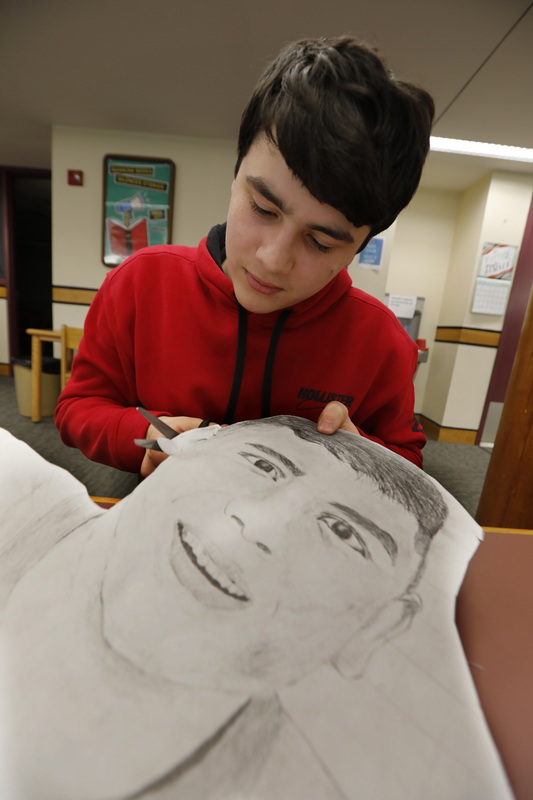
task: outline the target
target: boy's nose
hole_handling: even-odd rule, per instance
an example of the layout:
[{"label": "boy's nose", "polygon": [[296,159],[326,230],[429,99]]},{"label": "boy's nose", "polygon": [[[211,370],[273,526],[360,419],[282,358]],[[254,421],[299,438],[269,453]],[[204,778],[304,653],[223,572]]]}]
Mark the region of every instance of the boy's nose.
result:
[{"label": "boy's nose", "polygon": [[271,273],[286,273],[290,271],[294,265],[294,243],[291,236],[278,232],[280,233],[270,235],[260,246],[257,251],[257,255],[265,270]]}]

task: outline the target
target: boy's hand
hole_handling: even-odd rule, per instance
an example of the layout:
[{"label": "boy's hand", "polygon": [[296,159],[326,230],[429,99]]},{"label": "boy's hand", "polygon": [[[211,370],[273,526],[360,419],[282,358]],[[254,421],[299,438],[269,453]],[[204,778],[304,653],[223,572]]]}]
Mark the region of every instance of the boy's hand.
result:
[{"label": "boy's hand", "polygon": [[331,434],[340,429],[345,430],[360,435],[360,432],[350,419],[348,408],[338,401],[332,401],[325,406],[320,415],[318,420],[317,427],[318,431],[325,434]]},{"label": "boy's hand", "polygon": [[[173,417],[163,416],[159,418],[176,431],[181,433],[198,427],[203,420],[200,418],[196,418],[183,416]],[[152,473],[160,463],[168,457],[167,454],[157,450],[151,450],[147,449],[145,453],[141,466],[140,473],[142,477],[146,477]],[[153,425],[149,425],[145,437],[147,439],[156,439],[162,435]]]}]

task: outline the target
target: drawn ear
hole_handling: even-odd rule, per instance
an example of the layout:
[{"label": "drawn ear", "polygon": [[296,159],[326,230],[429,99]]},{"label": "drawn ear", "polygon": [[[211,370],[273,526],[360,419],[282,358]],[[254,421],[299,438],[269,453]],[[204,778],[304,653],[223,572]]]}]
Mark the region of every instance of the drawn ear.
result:
[{"label": "drawn ear", "polygon": [[355,679],[361,677],[371,657],[377,648],[409,628],[415,615],[421,608],[422,603],[418,595],[413,593],[399,598],[387,604],[376,617],[354,636],[342,650],[331,660],[332,664],[343,677]]}]

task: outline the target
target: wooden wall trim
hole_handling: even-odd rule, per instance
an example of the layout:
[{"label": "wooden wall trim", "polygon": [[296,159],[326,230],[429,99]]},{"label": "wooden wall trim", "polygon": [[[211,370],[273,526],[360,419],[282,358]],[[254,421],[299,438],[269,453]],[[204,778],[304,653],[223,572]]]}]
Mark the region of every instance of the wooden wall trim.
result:
[{"label": "wooden wall trim", "polygon": [[487,533],[507,534],[528,535],[533,535],[533,530],[529,529],[504,528],[498,527],[489,527],[483,526],[483,530]]},{"label": "wooden wall trim", "polygon": [[84,288],[56,286],[52,286],[52,301],[56,303],[60,303],[82,305],[90,305],[96,294],[97,290]]},{"label": "wooden wall trim", "polygon": [[[70,287],[52,286],[52,301],[58,303],[90,305],[96,294],[97,290],[93,289]],[[8,298],[7,286],[0,284],[0,298]]]},{"label": "wooden wall trim", "polygon": [[466,429],[445,427],[422,415],[416,414],[417,418],[422,426],[427,436],[438,441],[474,445],[476,440],[477,430]]},{"label": "wooden wall trim", "polygon": [[0,376],[4,376],[11,377],[12,375],[12,369],[10,365],[4,363],[0,363]]},{"label": "wooden wall trim", "polygon": [[501,332],[481,329],[438,326],[436,332],[435,341],[442,342],[490,347],[497,348],[501,337]]}]

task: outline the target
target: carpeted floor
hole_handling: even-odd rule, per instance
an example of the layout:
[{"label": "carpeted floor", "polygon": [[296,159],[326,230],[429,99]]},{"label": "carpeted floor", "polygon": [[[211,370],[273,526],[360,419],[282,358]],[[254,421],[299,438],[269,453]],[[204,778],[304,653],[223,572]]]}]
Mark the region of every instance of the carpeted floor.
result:
[{"label": "carpeted floor", "polygon": [[[84,484],[90,495],[108,497],[125,497],[137,484],[137,476],[92,462],[75,449],[67,447],[61,442],[52,417],[45,417],[38,424],[19,414],[15,392],[14,378],[0,376],[0,425],[31,446],[46,459],[68,470]],[[491,452],[476,446],[439,442],[428,440],[424,453],[424,466],[426,471],[443,485],[471,514],[475,515]]]},{"label": "carpeted floor", "polygon": [[490,451],[477,446],[436,441],[429,439],[424,449],[424,469],[452,494],[469,512],[474,517],[476,512],[491,455]]}]

